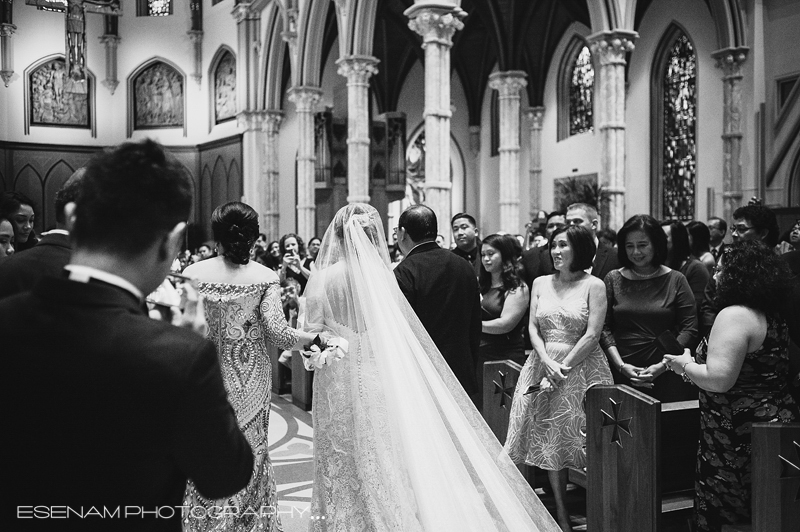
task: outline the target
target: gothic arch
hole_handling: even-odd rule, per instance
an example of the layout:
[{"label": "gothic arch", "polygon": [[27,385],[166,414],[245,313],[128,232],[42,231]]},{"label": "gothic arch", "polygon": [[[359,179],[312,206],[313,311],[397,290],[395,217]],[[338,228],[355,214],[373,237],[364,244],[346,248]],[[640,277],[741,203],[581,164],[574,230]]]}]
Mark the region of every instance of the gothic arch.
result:
[{"label": "gothic arch", "polygon": [[320,87],[321,78],[321,66],[324,32],[319,30],[325,26],[328,10],[331,0],[309,0],[300,14],[298,22],[297,67],[292,77],[294,87],[306,86],[311,87]]},{"label": "gothic arch", "polygon": [[[261,62],[262,82],[259,86],[257,100],[262,109],[271,110],[277,110],[281,109],[283,98],[282,84],[284,59],[288,50],[283,38],[285,23],[285,17],[280,8],[280,3],[273,3],[266,10],[266,32]],[[291,53],[289,53],[290,62],[293,58]]]},{"label": "gothic arch", "polygon": [[[566,46],[560,62],[556,82],[557,120],[557,138],[559,142],[570,137],[569,119],[570,117],[570,89],[574,63],[584,47],[589,47],[585,37],[575,30]],[[595,73],[597,72],[595,60],[593,61],[595,68]]]},{"label": "gothic arch", "polygon": [[135,89],[134,85],[135,81],[142,72],[151,67],[157,63],[162,63],[173,69],[180,75],[182,82],[183,95],[182,99],[183,115],[183,137],[187,136],[187,112],[186,81],[187,77],[185,72],[175,63],[167,59],[160,56],[155,56],[144,61],[129,74],[126,80],[128,113],[127,111],[127,137],[130,138],[134,130],[134,118],[135,108],[134,104],[135,94]]},{"label": "gothic arch", "polygon": [[[650,178],[651,184],[651,212],[658,220],[667,216],[663,211],[664,182],[661,173],[664,161],[663,150],[665,124],[664,119],[663,75],[674,44],[682,37],[686,37],[692,49],[695,59],[695,82],[694,107],[696,112],[699,98],[697,91],[699,75],[699,70],[697,66],[697,46],[686,29],[676,21],[672,21],[663,34],[656,48],[651,64],[650,100],[651,118],[650,116],[651,146],[650,154],[651,166]],[[694,172],[694,189],[685,195],[691,196],[694,204],[692,218],[697,215],[697,150],[695,149]],[[695,114],[694,133],[695,148],[697,141],[697,117]]]},{"label": "gothic arch", "polygon": [[[209,65],[207,80],[209,84],[209,132],[216,124],[236,118],[236,110],[233,116],[220,119],[217,118],[216,98],[217,94],[216,85],[216,73],[221,61],[229,55],[233,58],[235,67],[238,68],[237,58],[235,52],[228,46],[222,43],[215,53]],[[236,91],[234,91],[234,99],[236,96]]]},{"label": "gothic arch", "polygon": [[47,229],[55,227],[56,222],[56,215],[54,202],[56,194],[74,172],[74,168],[62,159],[52,165],[45,176],[43,190],[44,203],[40,208],[43,227]]},{"label": "gothic arch", "polygon": [[709,6],[716,26],[717,44],[719,49],[737,48],[746,46],[746,22],[740,0],[709,0]]},{"label": "gothic arch", "polygon": [[234,158],[229,166],[227,178],[228,194],[228,201],[241,201],[243,193],[242,192],[242,174],[240,170],[239,165]]},{"label": "gothic arch", "polygon": [[43,190],[43,182],[42,177],[38,171],[30,164],[25,164],[15,176],[11,190],[22,193],[33,201],[35,204],[36,215],[34,219],[34,227],[36,232],[40,234],[43,229],[42,220],[42,213],[45,206],[45,200]]},{"label": "gothic arch", "polygon": [[592,32],[594,33],[607,31],[624,30],[633,31],[637,0],[628,0],[627,2],[620,0],[587,0],[587,4],[590,16]]},{"label": "gothic arch", "polygon": [[351,55],[371,56],[373,51],[374,34],[377,6],[380,0],[348,0],[345,4],[348,14],[347,19],[339,21],[340,35],[340,57]]}]

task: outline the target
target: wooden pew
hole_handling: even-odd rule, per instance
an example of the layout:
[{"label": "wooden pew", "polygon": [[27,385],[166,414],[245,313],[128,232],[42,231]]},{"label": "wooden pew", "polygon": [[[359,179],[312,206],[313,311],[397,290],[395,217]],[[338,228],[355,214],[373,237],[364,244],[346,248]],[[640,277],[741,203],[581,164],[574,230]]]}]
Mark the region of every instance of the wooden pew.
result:
[{"label": "wooden pew", "polygon": [[281,395],[290,392],[290,385],[289,387],[291,370],[279,362],[281,350],[270,343],[267,343],[267,347],[271,364],[271,375],[272,379],[271,390],[274,395]]},{"label": "wooden pew", "polygon": [[298,351],[293,351],[291,360],[292,368],[291,383],[292,403],[303,410],[308,412],[312,407],[312,402],[313,380],[314,372],[306,370],[303,363],[302,356]]},{"label": "wooden pew", "polygon": [[506,439],[511,405],[515,388],[522,367],[511,360],[506,361],[493,361],[484,363],[483,380],[483,402],[482,413],[485,420],[500,442],[504,445]]},{"label": "wooden pew", "polygon": [[781,424],[777,423],[755,423],[752,427],[752,507],[753,511],[752,528],[753,532],[783,532],[796,531],[800,526],[800,423]]}]

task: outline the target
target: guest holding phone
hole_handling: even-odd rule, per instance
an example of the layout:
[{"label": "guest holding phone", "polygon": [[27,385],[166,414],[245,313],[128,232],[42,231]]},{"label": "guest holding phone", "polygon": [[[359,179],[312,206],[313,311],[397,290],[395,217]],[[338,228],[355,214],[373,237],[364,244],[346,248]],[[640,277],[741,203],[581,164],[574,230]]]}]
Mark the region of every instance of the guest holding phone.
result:
[{"label": "guest holding phone", "polygon": [[300,295],[304,292],[309,277],[311,273],[310,266],[305,262],[306,254],[304,242],[299,236],[293,233],[288,233],[281,238],[279,242],[279,248],[281,260],[281,265],[279,271],[280,280],[282,281],[288,278],[296,280],[300,285]]}]

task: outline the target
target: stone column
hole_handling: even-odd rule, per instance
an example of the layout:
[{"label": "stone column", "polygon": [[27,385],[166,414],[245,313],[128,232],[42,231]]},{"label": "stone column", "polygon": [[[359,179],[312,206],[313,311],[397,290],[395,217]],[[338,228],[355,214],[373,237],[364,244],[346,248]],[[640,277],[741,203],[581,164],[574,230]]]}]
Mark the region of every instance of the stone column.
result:
[{"label": "stone column", "polygon": [[425,79],[424,77],[425,105],[424,111],[425,121],[426,157],[425,162],[425,182],[426,204],[436,212],[440,228],[447,227],[450,221],[451,209],[450,130],[450,120],[452,113],[450,107],[451,90],[450,85],[450,50],[454,33],[463,28],[462,18],[466,16],[465,12],[451,3],[426,2],[409,7],[404,13],[409,19],[409,27],[423,37]]},{"label": "stone column", "polygon": [[242,177],[243,181],[242,185],[243,195],[241,200],[255,209],[260,215],[259,223],[263,225],[263,214],[265,210],[265,191],[263,186],[262,161],[265,150],[265,138],[262,125],[265,118],[265,111],[243,111],[237,115],[238,126],[243,129],[242,150]]},{"label": "stone column", "polygon": [[541,180],[542,168],[541,164],[542,146],[541,136],[542,132],[542,127],[545,108],[541,106],[531,107],[525,110],[526,117],[529,121],[529,128],[530,134],[529,143],[529,167],[530,189],[530,206],[529,219],[533,220],[537,217],[539,210],[543,210],[541,191]]},{"label": "stone column", "polygon": [[298,212],[297,225],[297,233],[303,238],[308,238],[316,233],[315,204],[315,140],[314,117],[316,106],[323,94],[320,88],[306,86],[290,88],[289,95],[289,100],[295,104],[298,120],[297,185],[297,208]]},{"label": "stone column", "polygon": [[500,218],[500,228],[514,235],[518,232],[520,223],[519,212],[519,181],[520,121],[520,90],[527,86],[527,73],[520,71],[494,72],[489,78],[489,86],[499,92],[499,144],[500,166],[499,178]]},{"label": "stone column", "polygon": [[2,48],[0,62],[0,77],[3,81],[7,88],[14,73],[13,65],[12,36],[17,28],[12,23],[0,23],[0,47]]},{"label": "stone column", "polygon": [[[600,135],[601,143],[601,164],[599,183],[605,191],[608,210],[608,220],[601,220],[602,225],[617,230],[625,223],[625,161],[626,157],[625,122],[625,102],[626,96],[625,77],[626,53],[633,50],[635,39],[639,36],[634,32],[618,30],[597,33],[588,38],[596,64],[600,66],[598,74],[599,87],[596,91],[595,115],[596,119],[595,126]],[[601,204],[600,211],[605,211]]]},{"label": "stone column", "polygon": [[745,47],[724,49],[716,52],[712,55],[716,60],[716,66],[722,70],[723,92],[723,192],[723,219],[730,220],[732,214],[742,203],[742,168],[741,163],[742,131],[741,127],[742,117],[742,101],[741,82],[743,77],[742,70],[742,65],[746,60],[749,49]]},{"label": "stone column", "polygon": [[262,230],[267,236],[267,241],[278,240],[280,236],[279,223],[279,183],[280,179],[279,134],[280,128],[284,115],[281,111],[275,110],[265,111],[262,127],[265,134],[265,154],[262,167],[262,175],[264,182],[264,206],[261,222]]},{"label": "stone column", "polygon": [[257,100],[258,90],[258,61],[260,49],[260,11],[250,3],[237,3],[232,12],[237,24],[238,42],[238,50],[236,61],[237,78],[236,82],[237,94],[237,106],[239,111],[251,111],[259,108]]},{"label": "stone column", "polygon": [[377,72],[377,59],[370,56],[351,55],[337,60],[338,73],[347,78],[348,96],[348,107],[347,111],[348,119],[348,203],[369,203],[370,171],[370,132],[369,95],[369,78]]}]

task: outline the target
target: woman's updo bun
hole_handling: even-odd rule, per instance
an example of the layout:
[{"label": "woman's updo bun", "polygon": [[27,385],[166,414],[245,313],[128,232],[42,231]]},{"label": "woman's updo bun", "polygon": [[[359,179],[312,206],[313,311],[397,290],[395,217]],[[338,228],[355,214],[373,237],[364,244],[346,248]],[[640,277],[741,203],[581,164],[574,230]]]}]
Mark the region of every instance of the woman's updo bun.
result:
[{"label": "woman's updo bun", "polygon": [[230,202],[217,207],[214,211],[211,218],[211,225],[215,241],[219,242],[224,248],[223,256],[234,263],[243,265],[248,263],[250,259],[250,252],[259,234],[258,216],[255,210],[250,206],[240,202]]}]

